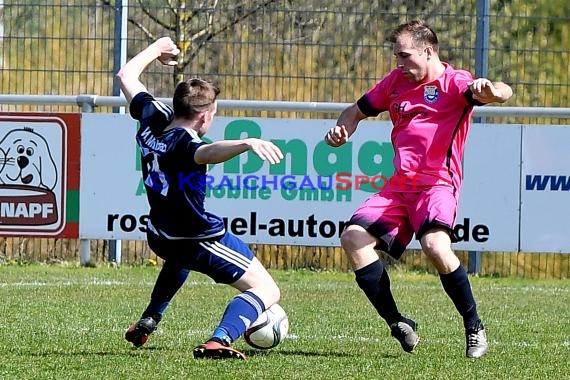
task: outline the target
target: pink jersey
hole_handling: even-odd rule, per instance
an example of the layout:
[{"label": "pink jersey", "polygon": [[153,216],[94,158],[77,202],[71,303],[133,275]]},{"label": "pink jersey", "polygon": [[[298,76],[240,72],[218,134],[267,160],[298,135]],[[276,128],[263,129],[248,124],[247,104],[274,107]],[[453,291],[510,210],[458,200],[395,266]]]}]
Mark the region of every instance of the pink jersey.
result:
[{"label": "pink jersey", "polygon": [[393,70],[364,95],[358,102],[359,108],[368,116],[374,116],[383,111],[388,111],[394,126],[390,137],[395,151],[394,166],[395,170],[394,177],[401,185],[386,190],[403,191],[414,191],[438,184],[452,186],[458,197],[462,181],[462,168],[461,164],[466,139],[474,105],[480,104],[472,98],[468,85],[474,79],[468,71],[455,69],[445,62],[445,71],[441,76],[430,82],[418,84],[410,82],[399,69]]}]

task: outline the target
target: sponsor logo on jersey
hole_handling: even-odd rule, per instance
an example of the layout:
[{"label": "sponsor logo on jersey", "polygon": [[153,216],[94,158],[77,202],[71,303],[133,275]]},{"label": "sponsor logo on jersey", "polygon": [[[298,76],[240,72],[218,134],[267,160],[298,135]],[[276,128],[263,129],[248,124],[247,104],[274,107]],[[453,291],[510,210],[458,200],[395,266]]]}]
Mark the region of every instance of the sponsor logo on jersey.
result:
[{"label": "sponsor logo on jersey", "polygon": [[424,98],[426,102],[430,104],[434,103],[438,100],[439,94],[437,86],[425,86],[424,89]]}]

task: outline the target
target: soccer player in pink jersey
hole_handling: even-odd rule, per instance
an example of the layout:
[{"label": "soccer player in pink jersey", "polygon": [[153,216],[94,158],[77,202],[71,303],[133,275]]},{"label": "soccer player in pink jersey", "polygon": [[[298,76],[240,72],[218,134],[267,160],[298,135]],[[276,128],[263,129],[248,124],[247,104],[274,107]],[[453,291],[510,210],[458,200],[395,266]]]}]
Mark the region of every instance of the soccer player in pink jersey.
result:
[{"label": "soccer player in pink jersey", "polygon": [[476,79],[467,71],[456,69],[439,59],[437,35],[424,21],[415,20],[397,27],[389,37],[398,66],[381,80],[355,103],[344,110],[339,117],[335,126],[326,133],[325,141],[335,148],[347,142],[361,120],[388,110],[393,124],[391,138],[395,152],[394,165],[398,184],[371,196],[355,211],[341,237],[341,243],[348,256],[358,284],[406,352],[412,352],[419,341],[415,322],[400,313],[390,289],[389,276],[375,249],[383,250],[396,259],[402,255],[415,233],[423,251],[438,271],[444,289],[463,318],[466,335],[466,357],[478,358],[486,354],[488,347],[485,329],[477,312],[476,304],[467,274],[451,247],[454,222],[462,180],[461,160],[474,106],[495,102],[503,103],[512,96],[512,88],[503,82],[492,82],[484,77]]}]

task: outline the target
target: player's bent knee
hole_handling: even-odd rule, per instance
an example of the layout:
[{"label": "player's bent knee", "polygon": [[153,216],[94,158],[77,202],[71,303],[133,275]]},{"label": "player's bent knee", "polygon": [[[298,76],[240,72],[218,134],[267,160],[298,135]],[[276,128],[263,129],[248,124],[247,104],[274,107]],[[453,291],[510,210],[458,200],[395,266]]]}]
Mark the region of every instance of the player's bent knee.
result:
[{"label": "player's bent knee", "polygon": [[277,303],[280,301],[281,293],[279,287],[274,283],[272,284],[266,284],[261,287],[255,287],[248,290],[252,292],[258,296],[263,302],[266,308],[268,308],[272,305]]},{"label": "player's bent knee", "polygon": [[350,230],[348,229],[343,231],[340,238],[342,248],[349,253],[357,249],[358,249],[359,244],[358,231],[356,230]]},{"label": "player's bent knee", "polygon": [[351,226],[344,230],[340,237],[341,243],[342,248],[350,255],[354,252],[364,248],[368,246],[374,246],[376,242],[372,235],[365,230],[359,226]]},{"label": "player's bent knee", "polygon": [[231,285],[241,291],[251,291],[257,295],[264,303],[267,308],[280,300],[281,292],[276,282],[266,269],[259,261],[258,259],[254,258],[251,263],[249,268],[241,278]]}]

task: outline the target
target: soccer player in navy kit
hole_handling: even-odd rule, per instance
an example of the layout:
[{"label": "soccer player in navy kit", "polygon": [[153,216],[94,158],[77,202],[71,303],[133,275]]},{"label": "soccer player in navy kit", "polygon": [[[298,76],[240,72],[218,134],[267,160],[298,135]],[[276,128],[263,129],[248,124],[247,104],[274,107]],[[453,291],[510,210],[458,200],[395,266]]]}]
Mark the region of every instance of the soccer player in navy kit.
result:
[{"label": "soccer player in navy kit", "polygon": [[200,139],[211,126],[217,107],[218,88],[210,82],[195,78],[180,82],[174,91],[172,108],[154,98],[138,78],[145,68],[156,59],[165,65],[177,65],[176,58],[180,51],[170,38],[164,37],[154,42],[126,63],[116,75],[128,103],[131,116],[140,123],[136,138],[142,157],[144,182],[150,207],[147,237],[149,246],[164,262],[152,292],[150,302],[138,321],[127,330],[124,338],[137,347],[141,347],[156,328],[172,298],[185,282],[191,270],[206,274],[219,283],[229,284],[241,292],[228,305],[217,328],[206,342],[197,346],[193,352],[195,358],[232,358],[245,359],[245,355],[232,347],[232,343],[241,336],[262,312],[280,299],[280,291],[275,281],[244,242],[227,231],[221,218],[206,211],[204,207],[205,191],[204,179],[208,164],[221,163],[249,150],[271,164],[278,163],[283,157],[282,152],[271,142],[253,138],[206,143]]}]

